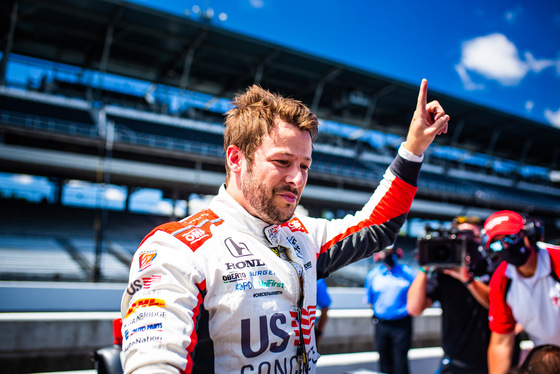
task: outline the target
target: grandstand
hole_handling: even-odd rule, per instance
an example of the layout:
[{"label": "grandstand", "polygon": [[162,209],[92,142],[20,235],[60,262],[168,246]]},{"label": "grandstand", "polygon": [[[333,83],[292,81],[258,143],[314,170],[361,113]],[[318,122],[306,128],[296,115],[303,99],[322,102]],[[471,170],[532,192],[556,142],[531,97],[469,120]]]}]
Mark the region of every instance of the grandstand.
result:
[{"label": "grandstand", "polygon": [[[125,283],[132,254],[145,234],[158,224],[177,218],[173,213],[135,211],[130,207],[136,191],[147,188],[159,190],[170,202],[189,201],[193,195],[214,195],[224,178],[223,117],[234,94],[253,83],[301,100],[313,109],[322,123],[302,204],[311,216],[338,217],[361,207],[386,170],[407,130],[418,88],[368,72],[184,18],[118,0],[87,2],[67,0],[6,0],[0,10],[0,44],[2,59],[0,66],[0,174],[45,177],[51,191],[36,199],[24,198],[16,191],[2,192],[0,222],[0,281],[89,282]],[[447,136],[439,137],[426,154],[416,198],[408,220],[437,220],[445,223],[458,214],[489,215],[493,210],[512,209],[540,217],[545,224],[547,241],[559,241],[560,183],[549,176],[560,167],[560,129],[466,102],[435,92],[430,93],[455,119]],[[126,196],[120,207],[110,207],[97,201],[87,207],[67,203],[64,197],[72,179],[104,187],[111,185],[122,187]],[[342,271],[330,278],[331,285],[360,286],[373,261],[365,261],[346,271]],[[408,263],[414,264],[415,240],[408,225],[397,244],[406,250]],[[8,74],[13,65],[29,73],[24,83]]]},{"label": "grandstand", "polygon": [[[101,1],[95,4],[58,0],[39,3],[23,0],[7,2],[10,12],[2,14],[2,55],[0,95],[1,173],[47,177],[53,192],[38,205],[4,196],[5,201],[23,222],[50,209],[59,227],[71,227],[81,221],[79,244],[58,232],[43,230],[49,249],[74,260],[73,268],[44,274],[45,269],[29,270],[28,277],[91,279],[91,272],[113,273],[98,268],[100,261],[120,275],[103,275],[103,281],[124,279],[116,264],[129,262],[131,248],[116,256],[118,243],[107,239],[120,219],[132,222],[139,216],[128,208],[135,192],[143,188],[158,189],[170,201],[188,201],[192,194],[214,194],[223,180],[222,118],[229,107],[228,99],[253,82],[303,101],[314,109],[323,124],[313,153],[314,161],[302,204],[312,216],[338,217],[361,207],[395,154],[408,125],[417,88],[367,72],[183,18],[122,1]],[[438,93],[432,93],[456,119],[449,132],[428,150],[410,220],[448,220],[456,214],[488,215],[493,209],[512,209],[535,215],[544,221],[551,242],[560,237],[556,215],[560,208],[560,184],[548,176],[558,166],[560,131],[543,124],[467,103]],[[71,218],[66,219],[64,195],[70,180],[123,187],[127,198],[110,216],[125,215],[107,222],[107,207],[90,204],[89,208],[74,206]],[[31,250],[32,242],[8,238],[3,255],[14,258],[9,250]],[[33,230],[18,233],[4,214],[1,235],[33,236]],[[12,65],[30,74],[25,84],[7,74]],[[22,271],[12,271],[4,267],[0,274],[1,279],[26,278]],[[135,244],[150,228],[150,220],[136,226]],[[126,40],[107,36],[108,30],[114,33],[126,30]],[[147,30],[140,25],[148,17],[154,29]],[[414,240],[406,240],[404,247],[410,252],[414,247]],[[154,221],[162,222],[175,217],[159,215]],[[147,58],[141,59],[126,54],[131,50]],[[85,24],[89,33],[79,32]],[[85,55],[85,49],[99,52]],[[72,36],[62,41],[62,33]],[[76,269],[84,272],[77,278]],[[32,226],[21,224],[19,229]]]}]

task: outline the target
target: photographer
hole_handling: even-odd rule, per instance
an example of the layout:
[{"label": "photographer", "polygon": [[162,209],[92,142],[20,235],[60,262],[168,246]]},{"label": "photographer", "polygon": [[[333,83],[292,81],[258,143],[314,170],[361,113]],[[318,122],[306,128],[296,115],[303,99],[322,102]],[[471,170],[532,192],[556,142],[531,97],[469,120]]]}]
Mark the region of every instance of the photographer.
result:
[{"label": "photographer", "polygon": [[[440,301],[442,312],[442,346],[444,353],[438,373],[467,374],[487,374],[487,351],[490,335],[488,324],[489,288],[487,284],[494,266],[485,254],[481,238],[481,220],[477,217],[456,217],[453,222],[452,230],[447,232],[440,230],[440,237],[433,238],[431,244],[438,246],[440,242],[449,239],[463,248],[467,247],[459,263],[455,263],[456,259],[448,263],[434,264],[435,271],[428,275],[429,262],[420,261],[423,256],[422,247],[419,248],[420,271],[408,291],[407,308],[410,315],[417,316],[436,301]],[[427,242],[420,240],[419,244]],[[430,250],[430,244],[425,249]]]}]

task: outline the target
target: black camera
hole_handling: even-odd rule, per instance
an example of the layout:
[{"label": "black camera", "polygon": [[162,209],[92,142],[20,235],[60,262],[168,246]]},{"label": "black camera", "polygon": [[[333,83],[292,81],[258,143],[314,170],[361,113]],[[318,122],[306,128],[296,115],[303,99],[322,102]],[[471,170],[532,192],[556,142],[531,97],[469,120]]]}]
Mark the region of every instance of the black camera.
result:
[{"label": "black camera", "polygon": [[478,244],[474,241],[472,231],[468,230],[444,229],[433,229],[427,226],[426,231],[426,236],[418,239],[418,262],[420,266],[432,266],[440,268],[458,267],[466,265],[466,258],[467,254],[472,255],[477,252]]}]

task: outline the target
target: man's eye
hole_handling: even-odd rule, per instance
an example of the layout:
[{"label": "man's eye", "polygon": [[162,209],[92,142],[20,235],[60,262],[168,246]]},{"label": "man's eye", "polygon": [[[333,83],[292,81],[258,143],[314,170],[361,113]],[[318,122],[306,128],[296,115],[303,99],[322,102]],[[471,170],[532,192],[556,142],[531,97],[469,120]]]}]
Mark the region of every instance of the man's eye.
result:
[{"label": "man's eye", "polygon": [[305,171],[309,171],[310,170],[310,166],[306,165],[301,165],[301,169]]}]

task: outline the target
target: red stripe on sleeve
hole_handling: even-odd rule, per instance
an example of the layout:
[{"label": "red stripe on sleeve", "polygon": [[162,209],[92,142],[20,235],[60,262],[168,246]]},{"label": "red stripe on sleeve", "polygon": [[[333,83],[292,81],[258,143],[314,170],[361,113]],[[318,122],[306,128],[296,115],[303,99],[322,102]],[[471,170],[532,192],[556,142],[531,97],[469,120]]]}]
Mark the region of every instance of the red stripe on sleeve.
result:
[{"label": "red stripe on sleeve", "polygon": [[364,228],[374,225],[378,225],[386,222],[393,218],[408,212],[410,208],[413,199],[418,188],[413,186],[396,177],[392,182],[390,187],[366,220],[360,222],[356,225],[350,227],[323,245],[320,251],[321,254],[326,251],[336,243]]}]

